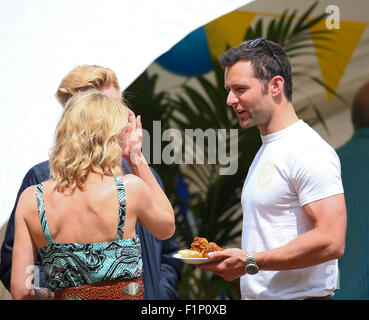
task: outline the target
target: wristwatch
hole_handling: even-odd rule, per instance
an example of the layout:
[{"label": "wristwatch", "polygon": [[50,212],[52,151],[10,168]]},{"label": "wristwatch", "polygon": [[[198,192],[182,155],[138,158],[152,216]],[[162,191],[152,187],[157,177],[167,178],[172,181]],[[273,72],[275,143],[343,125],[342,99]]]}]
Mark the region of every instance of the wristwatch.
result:
[{"label": "wristwatch", "polygon": [[246,255],[246,262],[245,267],[244,269],[247,274],[254,275],[259,272],[259,268],[254,259],[254,253],[252,252],[247,252]]}]

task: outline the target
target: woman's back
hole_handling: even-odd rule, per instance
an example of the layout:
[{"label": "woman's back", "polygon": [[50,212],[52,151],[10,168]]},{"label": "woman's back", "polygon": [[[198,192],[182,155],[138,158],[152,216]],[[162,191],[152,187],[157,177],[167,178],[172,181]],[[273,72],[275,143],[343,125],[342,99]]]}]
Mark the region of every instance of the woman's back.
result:
[{"label": "woman's back", "polygon": [[51,182],[46,183],[46,190],[43,190],[43,183],[37,186],[37,196],[38,214],[42,225],[30,234],[36,234],[35,238],[43,238],[37,234],[42,232],[45,244],[42,248],[38,248],[41,262],[44,267],[48,287],[51,291],[105,281],[130,280],[140,277],[142,273],[142,261],[139,238],[135,236],[130,238],[124,237],[126,214],[126,196],[122,177],[111,178],[105,177],[99,181],[92,177],[90,181],[86,183],[86,191],[76,190],[73,195],[66,196],[51,189]]},{"label": "woman's back", "polygon": [[[116,236],[118,223],[119,205],[117,187],[113,177],[102,177],[96,174],[89,174],[86,183],[86,189],[83,191],[77,188],[70,194],[57,192],[52,185],[52,179],[43,184],[43,194],[44,207],[47,221],[53,240],[57,243],[85,243],[106,242],[115,240]],[[35,214],[30,222],[32,232],[37,249],[43,248],[47,243],[39,223],[40,219],[38,214]],[[135,226],[136,219],[134,215],[126,212],[126,220],[123,238],[132,238],[135,234]],[[122,178],[123,184],[126,178]]]}]

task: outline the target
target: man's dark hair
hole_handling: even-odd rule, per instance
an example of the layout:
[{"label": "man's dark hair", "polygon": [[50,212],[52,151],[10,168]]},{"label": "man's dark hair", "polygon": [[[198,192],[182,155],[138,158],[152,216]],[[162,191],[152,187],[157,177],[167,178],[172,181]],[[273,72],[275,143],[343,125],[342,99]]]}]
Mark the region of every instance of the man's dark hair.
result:
[{"label": "man's dark hair", "polygon": [[[249,60],[253,66],[254,76],[263,83],[265,93],[267,89],[269,81],[275,76],[279,75],[284,78],[284,93],[288,101],[292,102],[292,76],[290,59],[286,53],[274,42],[267,40],[264,40],[254,47],[250,48],[251,41],[246,41],[242,43],[237,47],[230,48],[220,56],[219,61],[223,68],[228,67],[242,60]],[[271,50],[273,51],[276,57],[273,57]],[[265,41],[267,41],[270,48],[270,50],[265,42]],[[282,65],[283,70],[280,69]],[[276,61],[277,57],[278,61]]]},{"label": "man's dark hair", "polygon": [[356,129],[364,127],[369,127],[369,82],[367,82],[357,93],[353,102],[352,108],[351,111],[352,122],[354,127],[354,129]]}]

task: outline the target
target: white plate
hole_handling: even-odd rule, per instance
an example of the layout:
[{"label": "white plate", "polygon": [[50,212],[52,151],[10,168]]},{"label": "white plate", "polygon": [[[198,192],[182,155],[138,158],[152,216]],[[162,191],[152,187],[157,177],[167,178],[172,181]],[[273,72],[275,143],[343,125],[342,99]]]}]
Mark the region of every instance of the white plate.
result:
[{"label": "white plate", "polygon": [[190,264],[203,264],[210,263],[214,262],[214,260],[206,257],[202,258],[194,258],[184,257],[178,253],[177,253],[173,255],[173,257],[180,260],[185,263]]}]

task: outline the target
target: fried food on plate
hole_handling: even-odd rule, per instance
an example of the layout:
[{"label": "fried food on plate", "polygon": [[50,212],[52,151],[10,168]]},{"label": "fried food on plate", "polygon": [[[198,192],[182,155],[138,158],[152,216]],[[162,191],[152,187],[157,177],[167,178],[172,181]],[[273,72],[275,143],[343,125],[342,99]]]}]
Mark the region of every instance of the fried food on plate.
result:
[{"label": "fried food on plate", "polygon": [[194,240],[191,245],[191,249],[180,250],[178,253],[184,257],[193,258],[200,258],[207,257],[208,252],[218,251],[222,251],[223,249],[213,242],[208,242],[207,238],[199,237],[195,237]]}]

